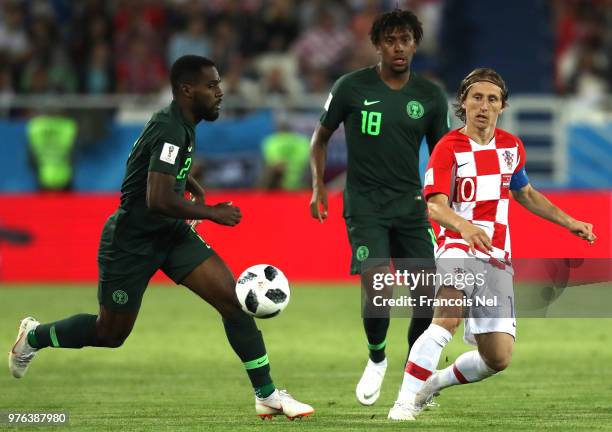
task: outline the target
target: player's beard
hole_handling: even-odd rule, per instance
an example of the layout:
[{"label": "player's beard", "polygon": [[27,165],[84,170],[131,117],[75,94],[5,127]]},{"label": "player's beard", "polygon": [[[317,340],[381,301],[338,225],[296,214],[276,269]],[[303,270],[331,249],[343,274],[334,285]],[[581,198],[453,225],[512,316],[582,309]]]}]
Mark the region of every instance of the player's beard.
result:
[{"label": "player's beard", "polygon": [[219,116],[219,112],[216,108],[216,104],[208,105],[207,104],[205,99],[196,94],[193,101],[195,114],[196,114],[198,118],[204,119],[206,121],[215,121]]},{"label": "player's beard", "polygon": [[203,113],[202,118],[206,121],[215,121],[219,116],[219,111],[216,111],[214,107],[212,109],[207,111]]}]

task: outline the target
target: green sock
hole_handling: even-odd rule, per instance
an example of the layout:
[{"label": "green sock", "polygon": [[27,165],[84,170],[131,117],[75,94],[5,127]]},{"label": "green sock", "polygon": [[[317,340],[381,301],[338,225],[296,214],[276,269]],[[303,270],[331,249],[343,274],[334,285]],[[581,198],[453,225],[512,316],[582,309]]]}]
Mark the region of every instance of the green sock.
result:
[{"label": "green sock", "polygon": [[35,329],[32,330],[27,333],[27,341],[30,346],[34,348],[41,348],[36,338],[35,331]]},{"label": "green sock", "polygon": [[364,318],[363,322],[368,342],[369,356],[372,361],[376,363],[383,361],[386,357],[385,351],[386,343],[386,336],[390,320],[389,318]]},{"label": "green sock", "polygon": [[386,357],[385,351],[386,343],[386,338],[384,341],[378,344],[372,344],[368,343],[369,355],[370,359],[375,363],[382,362]]},{"label": "green sock", "polygon": [[243,363],[252,385],[259,397],[267,397],[275,390],[270,373],[270,366],[263,338],[252,317],[242,313],[239,317],[232,319],[224,319],[223,322],[227,337],[230,344]]},{"label": "green sock", "polygon": [[275,390],[275,387],[273,383],[269,383],[271,384],[263,385],[265,386],[255,388],[255,395],[261,399],[266,398],[272,394]]},{"label": "green sock", "polygon": [[81,348],[85,346],[95,346],[96,336],[96,326],[97,316],[89,314],[79,314],[66,319],[46,324],[41,324],[32,331],[33,335],[28,334],[28,343],[35,348],[55,347],[66,348]]}]

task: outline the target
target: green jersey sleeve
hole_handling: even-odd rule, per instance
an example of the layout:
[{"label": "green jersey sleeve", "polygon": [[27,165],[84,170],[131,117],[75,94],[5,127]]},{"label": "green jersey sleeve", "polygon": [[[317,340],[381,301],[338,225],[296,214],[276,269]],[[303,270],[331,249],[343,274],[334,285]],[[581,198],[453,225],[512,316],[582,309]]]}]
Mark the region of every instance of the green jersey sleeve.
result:
[{"label": "green jersey sleeve", "polygon": [[159,172],[176,176],[180,170],[182,158],[181,153],[185,151],[184,146],[184,140],[174,134],[170,133],[159,125],[153,140],[150,155],[149,166],[148,171]]},{"label": "green jersey sleeve", "polygon": [[336,81],[336,82],[332,88],[326,101],[324,107],[324,111],[320,119],[321,124],[328,129],[333,131],[337,129],[339,125],[343,122],[347,115],[349,110],[346,100],[347,100],[347,86],[343,77],[342,77]]},{"label": "green jersey sleeve", "polygon": [[431,154],[436,144],[450,129],[450,120],[448,110],[448,102],[446,96],[441,89],[438,89],[436,97],[436,106],[432,120],[426,133],[426,137],[430,155]]}]

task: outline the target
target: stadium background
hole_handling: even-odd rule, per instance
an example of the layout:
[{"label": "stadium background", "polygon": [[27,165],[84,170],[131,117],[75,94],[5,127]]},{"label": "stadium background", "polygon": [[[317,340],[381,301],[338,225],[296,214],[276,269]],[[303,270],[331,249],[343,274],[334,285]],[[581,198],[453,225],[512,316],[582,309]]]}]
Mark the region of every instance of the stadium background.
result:
[{"label": "stadium background", "polygon": [[[152,111],[169,102],[171,95],[167,84],[169,64],[183,53],[207,54],[217,62],[224,81],[225,102],[220,121],[198,125],[197,150],[210,203],[227,197],[243,207],[245,220],[236,230],[205,223],[199,229],[237,271],[252,262],[272,262],[285,269],[292,280],[346,280],[348,248],[342,223],[340,193],[332,194],[330,223],[320,226],[307,214],[308,191],[272,193],[257,188],[263,170],[262,141],[281,124],[310,137],[333,80],[343,73],[372,63],[377,59],[367,36],[373,16],[396,5],[395,1],[160,1],[140,0],[113,1],[11,0],[3,2],[0,15],[0,137],[0,227],[30,232],[33,241],[24,247],[0,242],[1,281],[96,281],[95,257],[98,237],[104,220],[115,206],[129,150]],[[474,67],[489,65],[501,72],[511,91],[510,108],[502,115],[501,126],[523,137],[527,150],[527,169],[533,184],[577,216],[594,222],[598,233],[610,233],[612,170],[610,104],[610,6],[606,1],[527,1],[504,4],[504,20],[499,19],[498,10],[484,1],[425,1],[399,1],[400,6],[413,8],[424,23],[425,36],[413,63],[413,69],[438,81],[452,98],[460,79]],[[58,112],[77,121],[78,129],[74,159],[73,193],[37,194],[34,172],[28,161],[27,122],[33,115]],[[612,256],[612,245],[605,234],[593,248],[561,235],[561,230],[548,224],[538,224],[538,240],[533,237],[535,219],[512,207],[515,256]],[[343,171],[347,157],[341,129],[333,135],[327,172],[329,180]],[[29,266],[32,255],[40,258],[35,269]],[[428,157],[423,148],[421,166]],[[261,232],[272,232],[262,239]]]},{"label": "stadium background", "polygon": [[[365,427],[371,417],[384,418],[395,391],[387,391],[375,411],[359,411],[350,397],[365,358],[358,309],[357,280],[348,276],[349,249],[341,213],[341,190],[330,193],[330,220],[322,225],[308,216],[308,178],[302,191],[267,191],[258,187],[264,164],[260,145],[281,123],[310,137],[333,80],[343,73],[376,62],[367,34],[374,15],[399,5],[414,10],[424,24],[425,37],[413,62],[413,69],[439,81],[452,100],[460,79],[475,67],[488,66],[500,71],[510,89],[510,105],[499,124],[525,140],[531,182],[576,218],[593,222],[599,239],[593,247],[511,205],[514,255],[520,257],[612,257],[612,112],[611,85],[612,9],[608,1],[550,0],[519,1],[453,0],[388,1],[224,0],[2,0],[0,6],[0,228],[7,237],[0,244],[1,343],[12,343],[14,323],[26,313],[48,320],[83,310],[95,311],[96,254],[101,225],[116,206],[128,151],[152,112],[168,103],[171,96],[167,81],[169,64],[182,53],[207,54],[218,63],[226,96],[219,121],[198,125],[196,150],[205,168],[203,175],[209,204],[230,199],[243,209],[243,223],[232,229],[205,222],[198,229],[237,273],[249,265],[266,261],[282,268],[295,285],[292,303],[280,318],[263,323],[276,374],[290,378],[297,395],[309,396],[331,431]],[[159,427],[159,417],[170,431],[193,420],[190,431],[207,425],[216,430],[236,430],[244,423],[228,406],[246,412],[251,409],[247,382],[225,341],[214,313],[172,290],[154,288],[148,291],[135,333],[119,353],[103,351],[43,353],[27,382],[0,381],[9,391],[0,398],[0,408],[69,409],[81,425],[129,428],[124,419],[131,418],[135,429]],[[511,426],[511,430],[531,430],[541,424],[558,431],[565,428],[605,429],[611,416],[608,406],[610,374],[600,366],[609,353],[609,320],[562,320],[545,322],[524,320],[516,363],[502,379],[468,390],[473,407],[488,403],[489,409],[465,418],[460,390],[441,401],[458,422],[441,424],[473,429]],[[42,113],[62,113],[78,122],[72,192],[39,192],[28,158],[28,119]],[[194,326],[216,344],[205,355],[221,359],[219,367],[199,370],[202,352],[196,346],[186,352],[180,331],[191,332]],[[338,130],[329,148],[329,181],[341,174],[347,160],[342,130]],[[404,325],[392,327],[391,361],[401,365],[405,335]],[[183,352],[182,368],[167,359],[165,352]],[[466,349],[456,340],[448,349],[449,358]],[[225,399],[203,392],[207,383],[213,385]],[[297,358],[309,360],[298,373],[294,363]],[[321,376],[334,388],[319,390]],[[508,405],[522,414],[509,420]],[[225,384],[219,377],[228,377],[241,391]],[[301,334],[299,347],[286,334]],[[143,388],[143,394],[134,399],[133,388]],[[337,328],[342,340],[324,329]],[[66,376],[67,363],[75,373]]]}]

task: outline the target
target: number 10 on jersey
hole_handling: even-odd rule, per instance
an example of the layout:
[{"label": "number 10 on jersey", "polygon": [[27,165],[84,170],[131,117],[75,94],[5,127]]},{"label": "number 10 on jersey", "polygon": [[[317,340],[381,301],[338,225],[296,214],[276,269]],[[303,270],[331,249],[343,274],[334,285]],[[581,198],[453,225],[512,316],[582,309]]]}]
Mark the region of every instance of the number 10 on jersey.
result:
[{"label": "number 10 on jersey", "polygon": [[370,112],[363,110],[361,112],[362,116],[361,129],[362,134],[374,135],[375,136],[380,134],[381,121],[382,117],[382,113],[378,112]]}]

